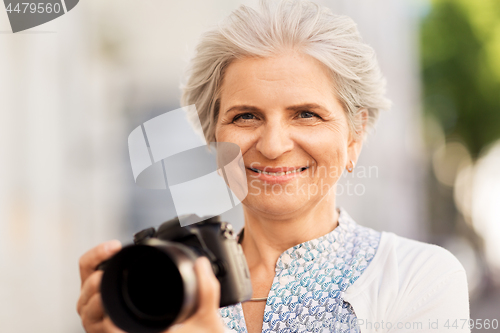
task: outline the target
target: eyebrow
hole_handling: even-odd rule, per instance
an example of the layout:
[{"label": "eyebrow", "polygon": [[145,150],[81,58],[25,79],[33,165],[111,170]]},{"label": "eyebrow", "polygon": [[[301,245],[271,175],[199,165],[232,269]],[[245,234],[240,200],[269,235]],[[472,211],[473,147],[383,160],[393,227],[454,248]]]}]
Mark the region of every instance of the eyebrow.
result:
[{"label": "eyebrow", "polygon": [[[297,111],[307,109],[319,109],[328,112],[330,111],[326,108],[318,104],[314,103],[304,103],[306,104],[302,104],[290,106],[286,108],[286,110],[293,111]],[[240,111],[240,112],[244,111],[255,112],[261,111],[261,109],[257,107],[248,105],[236,105],[226,110],[225,114],[232,112]]]}]

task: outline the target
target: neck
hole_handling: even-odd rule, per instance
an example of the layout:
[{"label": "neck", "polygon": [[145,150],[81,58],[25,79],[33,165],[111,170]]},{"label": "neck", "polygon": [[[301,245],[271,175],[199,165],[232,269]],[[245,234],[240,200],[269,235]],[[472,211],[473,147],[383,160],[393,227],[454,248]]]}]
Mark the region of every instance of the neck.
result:
[{"label": "neck", "polygon": [[338,213],[335,207],[335,200],[333,196],[325,197],[312,207],[305,207],[292,213],[278,216],[266,214],[249,208],[244,205],[244,214],[245,220],[244,235],[241,244],[247,260],[250,271],[263,271],[274,274],[275,266],[280,255],[286,250],[296,245],[322,236],[330,232],[338,226]]}]

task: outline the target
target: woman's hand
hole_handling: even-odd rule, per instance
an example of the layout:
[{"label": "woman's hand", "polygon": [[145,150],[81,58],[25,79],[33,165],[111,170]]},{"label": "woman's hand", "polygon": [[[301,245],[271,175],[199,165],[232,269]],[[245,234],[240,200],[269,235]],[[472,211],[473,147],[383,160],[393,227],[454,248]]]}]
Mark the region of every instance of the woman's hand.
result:
[{"label": "woman's hand", "polygon": [[77,311],[81,318],[84,329],[89,333],[126,333],[114,325],[108,316],[105,316],[100,293],[100,286],[103,272],[96,269],[101,262],[110,258],[122,248],[121,243],[116,240],[112,240],[101,244],[86,252],[80,259],[79,263],[81,280],[82,284],[80,297],[77,304]]},{"label": "woman's hand", "polygon": [[199,285],[199,290],[198,299],[199,303],[197,311],[183,323],[172,327],[163,333],[224,333],[224,326],[218,312],[220,297],[220,285],[212,270],[211,266],[207,258],[201,257],[196,260],[195,265],[195,269]]},{"label": "woman's hand", "polygon": [[[121,249],[121,243],[115,240],[100,244],[87,252],[80,258],[80,272],[82,284],[80,297],[77,304],[77,310],[81,318],[83,326],[88,333],[126,333],[115,326],[109,317],[105,315],[102,303],[100,291],[100,286],[103,272],[95,269],[101,262],[110,258]],[[218,311],[220,299],[220,285],[213,272],[208,259],[199,257],[195,263],[195,269],[199,285],[199,305],[197,311],[182,324],[173,326],[163,333],[201,333],[208,332],[213,333],[224,332],[224,327],[219,315]]]}]

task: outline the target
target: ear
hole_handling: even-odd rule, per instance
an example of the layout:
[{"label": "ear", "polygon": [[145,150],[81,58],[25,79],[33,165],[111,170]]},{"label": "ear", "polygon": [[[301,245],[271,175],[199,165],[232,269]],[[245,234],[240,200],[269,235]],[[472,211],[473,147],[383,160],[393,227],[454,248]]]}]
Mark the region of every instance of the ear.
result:
[{"label": "ear", "polygon": [[355,165],[356,165],[360,154],[362,149],[363,141],[366,131],[368,119],[368,110],[364,108],[359,110],[355,117],[355,123],[360,124],[361,122],[361,126],[357,133],[350,133],[349,137],[348,150],[348,164],[352,160]]}]

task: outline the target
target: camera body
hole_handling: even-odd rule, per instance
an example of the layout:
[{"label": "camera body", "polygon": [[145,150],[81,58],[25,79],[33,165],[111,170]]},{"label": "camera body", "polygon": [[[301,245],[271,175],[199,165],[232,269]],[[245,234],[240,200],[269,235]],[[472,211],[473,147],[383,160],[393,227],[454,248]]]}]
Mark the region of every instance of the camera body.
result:
[{"label": "camera body", "polygon": [[196,311],[198,300],[198,283],[194,268],[194,261],[202,255],[208,258],[221,287],[220,307],[236,304],[251,299],[252,289],[248,267],[241,247],[238,243],[231,224],[219,221],[217,216],[192,225],[181,227],[177,218],[165,222],[157,229],[149,228],[134,234],[134,244],[125,247],[100,267],[104,270],[101,286],[101,294],[105,311],[116,325],[127,332],[157,333],[188,318]]}]

